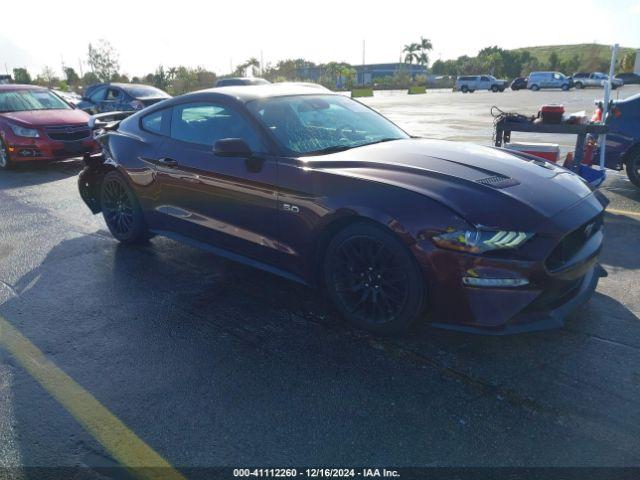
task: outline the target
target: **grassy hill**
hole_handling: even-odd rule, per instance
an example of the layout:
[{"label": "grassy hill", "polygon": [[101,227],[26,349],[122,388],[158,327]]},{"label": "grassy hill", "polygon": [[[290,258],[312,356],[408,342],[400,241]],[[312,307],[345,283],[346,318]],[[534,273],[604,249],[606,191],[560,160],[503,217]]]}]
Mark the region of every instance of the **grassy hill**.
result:
[{"label": "grassy hill", "polygon": [[[555,45],[530,47],[515,49],[512,51],[529,51],[541,64],[546,65],[552,52],[556,52],[561,64],[566,64],[576,57],[580,60],[578,70],[589,71],[607,71],[609,67],[611,56],[611,49],[609,45],[593,44],[577,44],[575,45]],[[635,52],[635,48],[620,47],[618,51],[618,63],[625,54],[631,52]],[[564,72],[567,73],[575,73],[573,72]]]}]

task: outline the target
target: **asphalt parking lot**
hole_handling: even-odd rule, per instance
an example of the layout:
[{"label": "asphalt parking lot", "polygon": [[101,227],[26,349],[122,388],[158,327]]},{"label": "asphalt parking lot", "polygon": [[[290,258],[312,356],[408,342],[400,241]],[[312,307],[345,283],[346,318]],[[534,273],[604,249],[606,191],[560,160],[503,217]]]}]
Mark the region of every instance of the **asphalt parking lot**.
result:
[{"label": "asphalt parking lot", "polygon": [[[612,171],[602,189],[611,201],[606,219],[606,242],[601,262],[610,275],[602,279],[593,298],[567,321],[565,329],[507,337],[484,337],[436,330],[424,325],[405,338],[382,338],[348,328],[317,292],[160,237],[141,247],[121,246],[110,236],[100,216],[92,216],[79,197],[75,180],[82,163],[73,161],[53,165],[24,167],[0,174],[0,317],[25,338],[6,347],[7,326],[0,323],[0,467],[12,467],[16,478],[25,473],[23,466],[86,466],[92,468],[117,465],[124,446],[90,425],[101,418],[88,404],[103,407],[134,436],[178,470],[202,466],[375,465],[384,466],[640,466],[640,254],[640,192],[623,175]],[[564,102],[568,111],[591,109],[601,90],[567,92],[437,93],[411,97],[387,94],[364,100],[412,133],[489,144],[491,137],[490,105],[534,113],[540,103]],[[52,372],[61,370],[73,383],[42,381],[32,371]],[[32,368],[26,366],[33,345],[43,354]],[[78,385],[97,402],[89,404],[77,392]],[[623,97],[639,90],[621,89]]]}]

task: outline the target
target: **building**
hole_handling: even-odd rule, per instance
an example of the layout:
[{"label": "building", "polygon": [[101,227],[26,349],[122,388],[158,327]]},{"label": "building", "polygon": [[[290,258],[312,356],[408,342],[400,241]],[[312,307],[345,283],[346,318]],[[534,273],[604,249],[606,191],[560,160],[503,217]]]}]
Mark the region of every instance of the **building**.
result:
[{"label": "building", "polygon": [[[392,77],[399,73],[408,74],[413,80],[419,75],[427,75],[427,71],[426,67],[414,64],[398,63],[384,63],[380,64],[356,65],[351,66],[356,72],[357,79],[354,84],[361,85],[372,85],[378,80],[387,77]],[[325,66],[314,66],[310,67],[300,68],[296,70],[296,76],[300,79],[315,82],[319,82],[325,73]],[[338,77],[336,87],[343,87],[345,82],[342,78]]]},{"label": "building", "polygon": [[392,77],[399,73],[407,74],[413,79],[419,75],[427,76],[427,69],[423,66],[414,64],[398,63],[385,63],[381,64],[374,64],[354,66],[357,73],[357,83],[360,85],[370,85],[374,83],[378,80],[385,77]]}]

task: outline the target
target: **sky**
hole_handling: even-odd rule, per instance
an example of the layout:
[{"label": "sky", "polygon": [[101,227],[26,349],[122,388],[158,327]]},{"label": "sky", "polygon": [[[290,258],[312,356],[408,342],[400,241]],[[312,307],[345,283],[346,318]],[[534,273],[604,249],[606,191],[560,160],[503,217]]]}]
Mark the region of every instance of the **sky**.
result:
[{"label": "sky", "polygon": [[250,57],[262,58],[265,64],[288,58],[305,58],[314,62],[343,61],[354,64],[362,63],[364,41],[366,63],[398,62],[403,46],[424,36],[432,41],[431,61],[476,54],[479,49],[491,45],[512,48],[542,45],[588,43],[618,44],[628,47],[640,48],[640,0],[537,0],[533,2],[502,2],[498,9],[491,2],[459,0],[454,1],[402,0],[379,2],[351,0],[311,2],[303,0],[224,1],[184,0],[170,2],[139,0],[98,2],[31,0],[27,5],[16,2],[5,2],[2,7],[3,26],[0,30],[0,73],[18,67],[27,67],[34,77],[46,65],[61,73],[62,64],[87,71],[86,56],[88,43],[107,39],[119,53],[121,72],[139,76],[155,70],[157,66],[201,66],[223,75]]}]

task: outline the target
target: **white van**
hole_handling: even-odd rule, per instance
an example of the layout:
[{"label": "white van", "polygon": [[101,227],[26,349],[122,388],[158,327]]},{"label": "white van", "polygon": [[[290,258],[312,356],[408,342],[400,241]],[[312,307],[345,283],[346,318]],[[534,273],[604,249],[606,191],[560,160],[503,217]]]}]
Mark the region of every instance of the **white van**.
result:
[{"label": "white van", "polygon": [[536,91],[543,88],[559,88],[565,91],[570,89],[573,86],[571,78],[567,77],[563,73],[551,71],[539,71],[537,72],[531,72],[528,78],[527,87],[531,90]]}]

